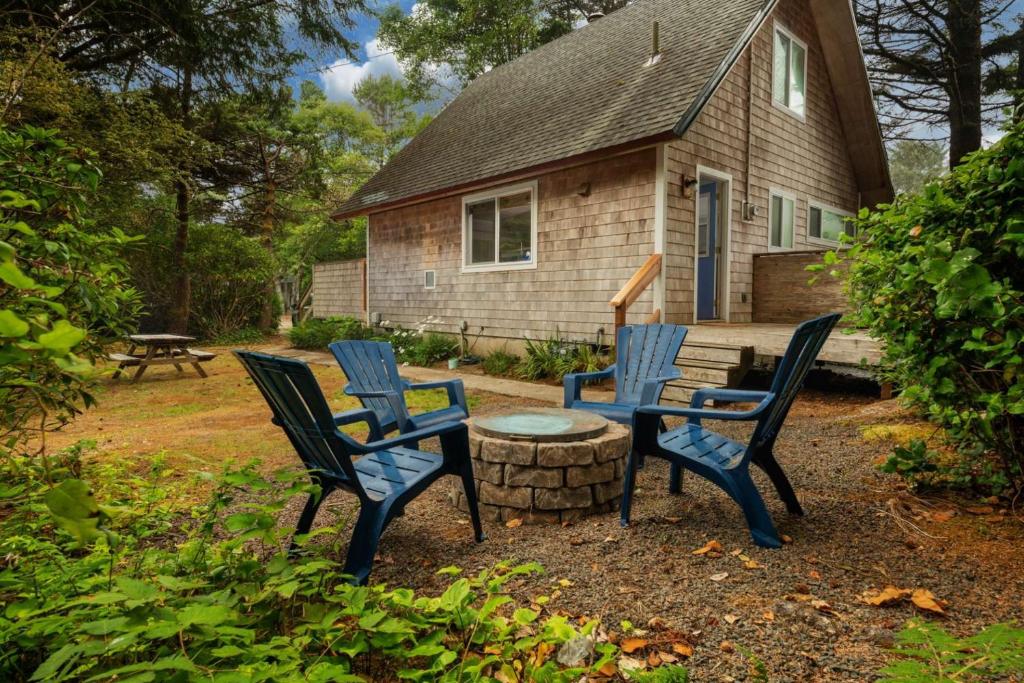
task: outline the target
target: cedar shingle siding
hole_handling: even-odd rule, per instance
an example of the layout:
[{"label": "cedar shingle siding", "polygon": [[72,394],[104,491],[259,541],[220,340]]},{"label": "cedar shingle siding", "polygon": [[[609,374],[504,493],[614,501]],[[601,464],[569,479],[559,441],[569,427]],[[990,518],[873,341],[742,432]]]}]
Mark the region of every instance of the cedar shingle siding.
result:
[{"label": "cedar shingle siding", "polygon": [[[461,197],[452,197],[371,215],[369,239],[369,311],[381,313],[385,321],[410,328],[432,315],[444,321],[434,329],[454,331],[461,320],[468,321],[470,334],[514,338],[544,338],[559,331],[576,339],[593,339],[599,326],[611,335],[612,323],[609,299],[653,251],[654,179],[654,149],[648,149],[594,164],[539,177],[538,265],[536,269],[489,272],[462,272]],[[652,308],[650,291],[634,306],[636,323]],[[423,285],[423,270],[436,270],[436,288],[428,291]],[[592,184],[589,198],[576,192],[584,181]]]},{"label": "cedar shingle siding", "polygon": [[[642,322],[659,300],[666,322],[693,324],[696,191],[685,197],[684,178],[696,178],[699,166],[731,176],[728,300],[729,321],[751,322],[759,290],[768,290],[762,310],[786,308],[774,289],[792,292],[794,268],[765,270],[754,280],[754,255],[768,252],[769,189],[779,189],[795,196],[794,249],[822,248],[807,239],[808,200],[851,212],[858,209],[860,182],[882,197],[890,190],[886,174],[855,175],[813,13],[839,10],[821,0],[780,0],[719,83],[711,78],[718,64],[761,7],[760,0],[728,3],[699,0],[644,0],[480,78],[341,210],[369,207],[369,309],[390,323],[412,328],[429,316],[442,319],[437,329],[454,332],[463,320],[471,337],[544,338],[559,332],[574,339],[594,339],[602,327],[608,340],[614,326],[610,300],[664,238],[664,276],[631,307],[628,323]],[[567,168],[515,175],[516,181],[535,180],[538,185],[537,268],[476,273],[462,271],[462,196],[459,183],[500,188],[499,175],[558,158]],[[806,117],[803,121],[774,106],[771,99],[773,32],[777,21],[807,45]],[[681,138],[634,136],[672,127],[706,84],[720,83]],[[663,62],[652,67],[637,66],[647,57],[652,7],[662,23]],[[632,139],[643,139],[633,151],[584,161],[571,155]],[[578,99],[601,114],[568,124],[562,111],[577,112]],[[575,79],[590,70],[607,69],[613,81],[589,80],[582,91]],[[747,223],[741,219],[750,166],[750,199],[760,214]],[[437,190],[440,197],[389,208],[394,198],[415,197]],[[861,153],[882,143],[858,127]],[[656,234],[656,204],[665,205],[663,233]],[[436,289],[424,289],[424,270],[436,270]],[[835,308],[834,290],[819,299],[820,310]],[[664,195],[657,197],[659,158],[664,161]],[[802,292],[807,314],[817,312],[813,293]],[[673,70],[686,73],[654,77],[649,74]],[[589,182],[590,195],[579,192]]]},{"label": "cedar shingle siding", "polygon": [[349,316],[364,320],[365,314],[363,307],[363,258],[354,260],[317,264],[313,270],[313,316],[319,318]]}]

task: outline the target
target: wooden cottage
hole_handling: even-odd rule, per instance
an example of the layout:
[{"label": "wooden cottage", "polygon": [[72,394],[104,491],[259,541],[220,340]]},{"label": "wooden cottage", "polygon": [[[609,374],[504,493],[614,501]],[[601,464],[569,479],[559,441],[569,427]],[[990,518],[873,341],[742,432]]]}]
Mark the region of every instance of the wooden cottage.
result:
[{"label": "wooden cottage", "polygon": [[[847,216],[893,197],[885,157],[850,0],[640,0],[476,79],[420,133],[336,212],[336,217],[369,216],[366,264],[348,270],[364,276],[364,314],[410,328],[431,315],[449,330],[497,340],[549,337],[557,332],[571,339],[608,342],[617,323],[652,320],[695,325],[687,344],[698,342],[776,353],[765,340],[776,333],[782,345],[793,322],[844,305],[836,285],[825,277],[811,286],[803,267],[837,244]],[[320,271],[315,297],[318,314],[344,309],[336,297],[330,267]],[[854,363],[878,349],[848,345],[831,360]]]}]

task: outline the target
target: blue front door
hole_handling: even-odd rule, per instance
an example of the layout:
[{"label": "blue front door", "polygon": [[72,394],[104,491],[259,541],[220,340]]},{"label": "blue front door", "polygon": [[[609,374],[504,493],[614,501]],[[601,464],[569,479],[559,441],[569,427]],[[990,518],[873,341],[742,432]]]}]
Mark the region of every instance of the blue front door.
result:
[{"label": "blue front door", "polygon": [[718,318],[717,302],[718,290],[718,182],[708,182],[700,184],[700,192],[698,200],[697,261],[697,320],[710,320]]}]

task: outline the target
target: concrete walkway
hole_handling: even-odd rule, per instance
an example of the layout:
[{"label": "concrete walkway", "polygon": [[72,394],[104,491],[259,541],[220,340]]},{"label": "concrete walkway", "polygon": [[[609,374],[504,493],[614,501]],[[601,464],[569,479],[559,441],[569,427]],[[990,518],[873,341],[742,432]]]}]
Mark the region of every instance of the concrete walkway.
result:
[{"label": "concrete walkway", "polygon": [[[460,372],[411,366],[400,366],[401,375],[413,382],[433,382],[457,377],[462,380],[467,391],[487,392],[509,397],[546,402],[559,406],[563,404],[563,392],[562,387]],[[299,359],[311,364],[338,367],[331,353],[302,350],[284,346],[262,349],[268,353]],[[607,392],[586,390],[583,395],[599,400],[603,394],[607,401]]]}]

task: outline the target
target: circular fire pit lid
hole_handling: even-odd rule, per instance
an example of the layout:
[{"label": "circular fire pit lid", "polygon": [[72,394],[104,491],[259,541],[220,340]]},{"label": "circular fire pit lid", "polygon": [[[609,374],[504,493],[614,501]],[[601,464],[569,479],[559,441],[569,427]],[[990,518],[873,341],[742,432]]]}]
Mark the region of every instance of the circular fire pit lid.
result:
[{"label": "circular fire pit lid", "polygon": [[539,442],[563,442],[584,441],[601,435],[607,430],[608,422],[604,417],[584,411],[549,408],[530,408],[492,416],[473,419],[473,428],[484,436],[508,440],[523,440]]}]

